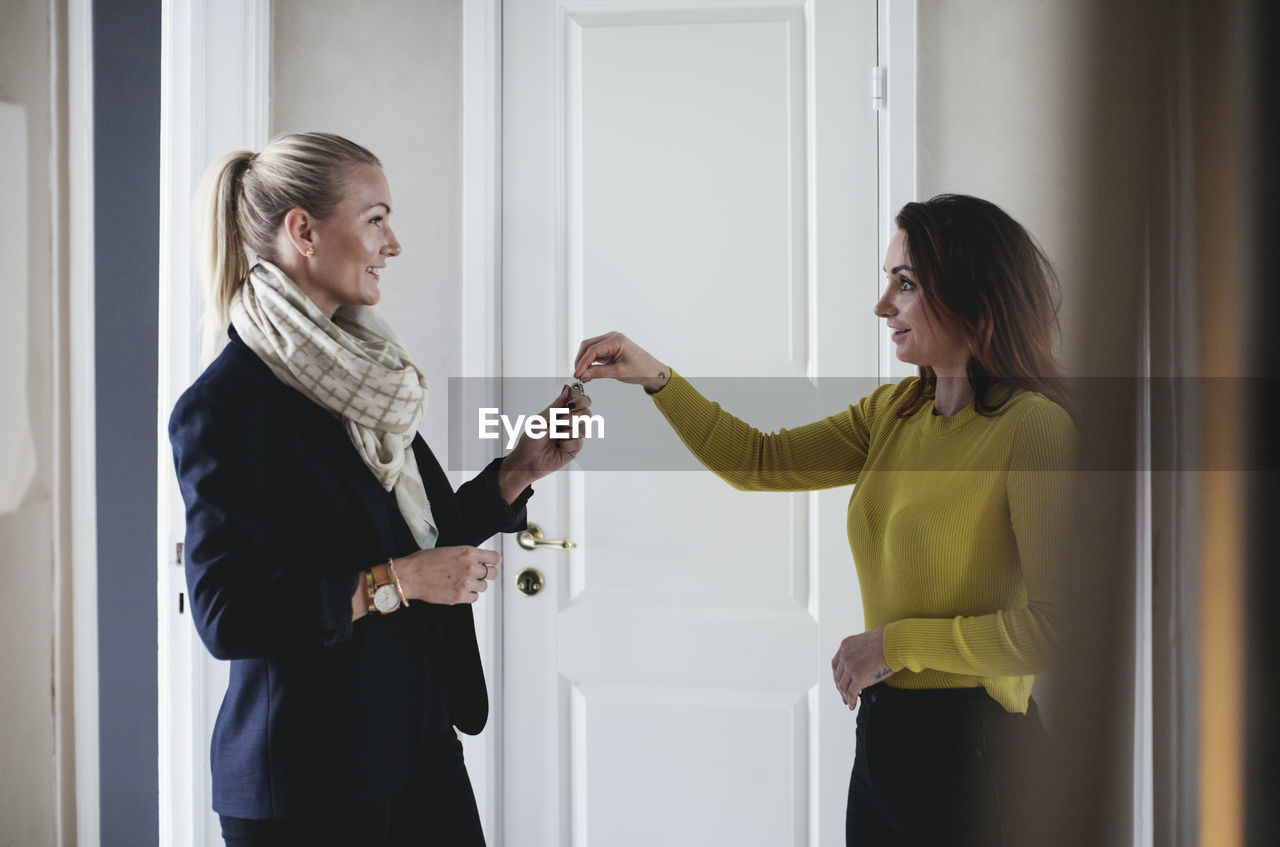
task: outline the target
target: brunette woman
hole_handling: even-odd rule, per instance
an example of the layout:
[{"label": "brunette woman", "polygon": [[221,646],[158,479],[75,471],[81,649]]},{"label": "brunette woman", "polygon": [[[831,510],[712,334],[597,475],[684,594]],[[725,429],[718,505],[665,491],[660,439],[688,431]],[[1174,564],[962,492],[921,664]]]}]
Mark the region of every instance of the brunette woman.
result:
[{"label": "brunette woman", "polygon": [[866,630],[843,639],[831,663],[836,689],[849,708],[860,702],[845,835],[849,845],[1040,845],[1025,799],[1042,772],[1037,756],[1045,734],[1031,692],[1034,675],[1047,665],[1059,623],[1053,588],[1060,561],[1073,455],[1073,428],[1051,346],[1057,318],[1050,264],[1024,228],[993,204],[973,197],[948,195],[903,207],[884,262],[888,283],[874,310],[890,329],[899,359],[919,366],[919,375],[878,389],[838,414],[798,428],[766,435],[722,410],[667,366],[617,331],[585,340],[580,347],[574,373],[584,381],[606,377],[642,385],[687,446],[703,464],[740,490],[796,491],[853,485],[846,529],[860,581]]}]

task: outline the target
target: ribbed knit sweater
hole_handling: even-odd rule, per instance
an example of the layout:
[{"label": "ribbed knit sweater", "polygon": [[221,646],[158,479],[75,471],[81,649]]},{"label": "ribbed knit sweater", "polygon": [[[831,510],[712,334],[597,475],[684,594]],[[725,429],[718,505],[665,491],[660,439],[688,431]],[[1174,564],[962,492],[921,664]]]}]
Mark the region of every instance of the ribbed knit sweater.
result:
[{"label": "ribbed knit sweater", "polygon": [[698,461],[738,489],[760,491],[802,491],[854,484],[847,512],[847,533],[860,585],[866,630],[884,627],[884,649],[893,687],[920,689],[982,686],[1009,712],[1026,712],[1034,673],[1044,668],[1056,638],[1055,578],[1060,572],[1074,452],[1074,428],[1066,410],[1039,394],[1014,390],[996,415],[980,415],[971,405],[951,416],[936,415],[927,399],[906,419],[896,415],[917,378],[881,387],[846,410],[802,427],[765,434],[727,413],[674,372],[668,383],[652,399]]}]

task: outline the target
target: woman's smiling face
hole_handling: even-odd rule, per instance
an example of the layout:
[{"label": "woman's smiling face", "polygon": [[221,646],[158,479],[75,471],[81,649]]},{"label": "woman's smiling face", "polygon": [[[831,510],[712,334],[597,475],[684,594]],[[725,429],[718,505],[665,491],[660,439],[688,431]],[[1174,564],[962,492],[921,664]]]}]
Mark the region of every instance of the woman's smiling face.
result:
[{"label": "woman's smiling face", "polygon": [[391,199],[388,184],[382,169],[376,165],[357,163],[347,167],[344,195],[328,219],[311,221],[315,254],[308,259],[309,284],[305,286],[307,295],[330,317],[341,305],[374,305],[380,300],[379,277],[388,257],[399,255],[401,248],[390,225]]},{"label": "woman's smiling face", "polygon": [[910,265],[905,232],[899,228],[887,248],[884,269],[888,277],[886,288],[874,308],[875,316],[886,319],[899,360],[911,364],[930,367],[940,376],[963,376],[970,354],[963,336],[946,325],[928,309],[918,278]]}]

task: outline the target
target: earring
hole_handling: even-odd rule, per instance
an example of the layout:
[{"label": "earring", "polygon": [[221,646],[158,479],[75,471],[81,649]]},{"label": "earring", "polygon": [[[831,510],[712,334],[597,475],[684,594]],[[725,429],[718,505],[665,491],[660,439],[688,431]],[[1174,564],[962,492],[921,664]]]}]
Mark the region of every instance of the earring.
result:
[{"label": "earring", "polygon": [[309,258],[314,256],[316,251],[315,251],[314,247],[309,247],[304,254]]}]

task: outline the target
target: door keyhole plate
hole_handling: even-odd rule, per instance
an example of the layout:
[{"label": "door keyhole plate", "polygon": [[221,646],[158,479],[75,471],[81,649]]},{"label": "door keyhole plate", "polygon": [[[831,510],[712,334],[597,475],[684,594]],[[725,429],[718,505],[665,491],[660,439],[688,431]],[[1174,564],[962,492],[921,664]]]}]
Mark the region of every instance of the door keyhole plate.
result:
[{"label": "door keyhole plate", "polygon": [[545,578],[541,572],[534,568],[525,568],[516,576],[516,587],[523,594],[527,596],[533,596],[539,593],[545,585]]}]

